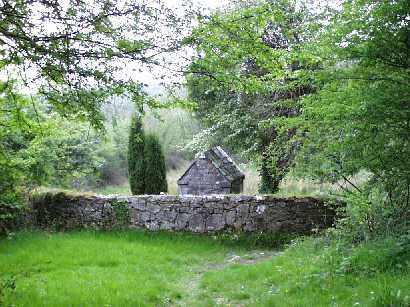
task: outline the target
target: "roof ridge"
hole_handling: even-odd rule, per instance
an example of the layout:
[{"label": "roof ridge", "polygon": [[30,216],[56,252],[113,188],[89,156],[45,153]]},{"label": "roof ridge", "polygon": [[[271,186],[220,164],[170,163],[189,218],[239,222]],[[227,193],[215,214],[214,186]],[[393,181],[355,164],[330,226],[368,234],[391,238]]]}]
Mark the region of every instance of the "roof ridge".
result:
[{"label": "roof ridge", "polygon": [[[212,163],[224,176],[229,177],[227,176],[232,177],[232,179],[228,178],[233,181],[240,178],[244,178],[245,176],[244,174],[233,160],[221,146],[216,146],[212,148],[205,152],[205,155],[209,157],[212,162]],[[214,156],[209,154],[209,153],[213,152],[222,163],[217,163]]]},{"label": "roof ridge", "polygon": [[238,179],[243,179],[245,176],[241,169],[237,165],[224,149],[220,146],[215,146],[201,153],[196,155],[195,159],[189,166],[182,176],[178,179],[178,183],[182,182],[181,181],[192,167],[193,167],[198,160],[203,159],[208,159],[217,170],[225,177],[232,182]]}]

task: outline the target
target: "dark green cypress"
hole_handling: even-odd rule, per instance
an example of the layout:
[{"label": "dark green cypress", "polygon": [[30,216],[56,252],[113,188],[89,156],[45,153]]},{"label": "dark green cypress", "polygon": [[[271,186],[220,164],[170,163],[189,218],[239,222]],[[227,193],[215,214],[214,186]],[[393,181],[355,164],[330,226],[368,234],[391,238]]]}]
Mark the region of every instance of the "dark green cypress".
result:
[{"label": "dark green cypress", "polygon": [[129,139],[128,156],[128,160],[129,182],[131,191],[133,195],[137,195],[144,194],[145,188],[145,181],[144,174],[145,176],[144,153],[144,134],[142,124],[142,119],[140,115],[136,114],[132,119],[130,130]]},{"label": "dark green cypress", "polygon": [[148,134],[145,138],[144,156],[145,164],[145,194],[160,194],[160,192],[167,192],[167,185],[166,174],[165,161],[164,157],[159,140],[157,136],[152,134]]}]

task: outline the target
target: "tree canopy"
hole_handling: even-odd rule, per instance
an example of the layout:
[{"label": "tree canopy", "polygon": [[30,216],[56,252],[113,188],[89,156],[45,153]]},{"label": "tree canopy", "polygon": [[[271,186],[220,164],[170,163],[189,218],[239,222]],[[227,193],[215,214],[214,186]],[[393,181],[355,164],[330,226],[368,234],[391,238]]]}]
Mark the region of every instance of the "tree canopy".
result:
[{"label": "tree canopy", "polygon": [[[409,166],[410,134],[410,80],[409,76],[410,68],[409,56],[410,40],[410,3],[406,1],[369,1],[346,1],[339,13],[334,16],[328,29],[321,35],[320,40],[313,50],[324,61],[324,68],[315,79],[319,90],[303,101],[303,116],[296,120],[301,127],[298,131],[307,131],[304,136],[306,140],[303,152],[300,156],[300,165],[307,167],[309,173],[331,181],[345,180],[362,170],[368,170],[373,176],[368,188],[373,189],[378,186],[385,192],[386,201],[391,207],[401,202],[402,209],[408,207],[410,180]],[[358,192],[362,189],[354,187]]]},{"label": "tree canopy", "polygon": [[155,103],[143,91],[143,82],[134,76],[137,72],[159,64],[162,55],[178,48],[178,41],[175,39],[182,30],[183,20],[161,1],[125,1],[119,2],[106,0],[102,1],[39,1],[3,1],[0,7],[0,68],[3,73],[7,73],[9,79],[18,79],[21,88],[29,88],[31,92],[35,91],[57,110],[66,116],[74,114],[87,119],[95,126],[101,128],[102,124],[101,106],[108,97],[115,95],[125,95],[140,106],[144,103]]},{"label": "tree canopy", "polygon": [[217,14],[204,21],[185,42],[195,47],[199,56],[191,65],[189,69],[188,85],[190,97],[198,103],[197,114],[208,128],[197,140],[204,145],[203,139],[207,138],[210,143],[217,141],[250,157],[259,161],[262,179],[261,192],[276,192],[280,182],[290,167],[299,143],[291,140],[294,133],[294,127],[280,132],[275,122],[278,118],[297,116],[300,112],[300,98],[314,90],[312,75],[318,68],[319,59],[305,50],[305,45],[316,37],[313,30],[316,25],[312,14],[306,6],[297,6],[296,1],[283,0],[274,2],[266,1],[257,1],[245,7],[241,6],[229,13]]}]

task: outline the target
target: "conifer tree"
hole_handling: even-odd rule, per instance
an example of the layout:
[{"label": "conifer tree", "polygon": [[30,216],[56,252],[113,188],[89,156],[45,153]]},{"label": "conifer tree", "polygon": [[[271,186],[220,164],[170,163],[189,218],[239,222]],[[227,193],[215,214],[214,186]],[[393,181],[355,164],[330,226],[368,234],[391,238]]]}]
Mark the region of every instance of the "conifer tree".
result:
[{"label": "conifer tree", "polygon": [[144,147],[144,134],[142,124],[142,120],[140,115],[136,114],[132,119],[129,138],[128,157],[129,182],[131,191],[133,195],[137,195],[144,194],[145,190],[145,180]]},{"label": "conifer tree", "polygon": [[159,194],[162,192],[167,192],[166,170],[164,157],[159,140],[157,136],[152,134],[150,134],[145,137],[144,155],[145,173],[145,194]]}]

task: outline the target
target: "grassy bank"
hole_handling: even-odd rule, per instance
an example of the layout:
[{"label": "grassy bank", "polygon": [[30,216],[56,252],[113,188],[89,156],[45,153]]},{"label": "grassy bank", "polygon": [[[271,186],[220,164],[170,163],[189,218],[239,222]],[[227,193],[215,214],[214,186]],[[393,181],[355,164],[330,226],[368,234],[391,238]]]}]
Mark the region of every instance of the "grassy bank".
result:
[{"label": "grassy bank", "polygon": [[[183,234],[148,233],[136,231],[107,233],[85,232],[58,234],[36,233],[19,233],[13,238],[0,240],[0,305],[11,306],[167,306],[206,306],[238,304],[248,306],[408,306],[410,293],[409,250],[392,239],[378,241],[352,248],[335,243],[328,243],[321,239],[298,240],[281,252],[259,247],[255,249],[257,241],[234,237],[220,237],[216,238]],[[265,238],[256,238],[265,245],[276,243]]]},{"label": "grassy bank", "polygon": [[201,292],[199,296],[203,306],[213,306],[216,298],[223,298],[224,303],[244,303],[249,306],[404,306],[410,306],[410,250],[405,246],[397,245],[395,240],[387,239],[352,247],[340,245],[334,242],[329,244],[320,239],[308,239],[296,242],[281,255],[268,261],[251,266],[232,266],[227,268],[222,272],[207,272],[203,277],[201,284]]}]

